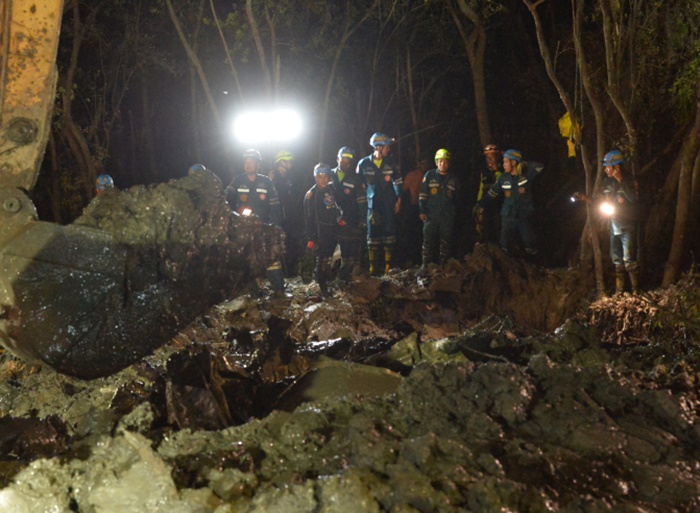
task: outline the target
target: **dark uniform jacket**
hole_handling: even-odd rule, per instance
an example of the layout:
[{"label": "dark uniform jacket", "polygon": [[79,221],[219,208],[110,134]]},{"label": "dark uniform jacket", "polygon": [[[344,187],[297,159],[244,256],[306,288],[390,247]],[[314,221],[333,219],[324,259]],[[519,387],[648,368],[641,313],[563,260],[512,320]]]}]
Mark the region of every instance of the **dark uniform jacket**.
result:
[{"label": "dark uniform jacket", "polygon": [[323,242],[323,238],[327,236],[335,236],[335,232],[339,221],[342,215],[342,211],[337,203],[333,187],[328,186],[324,189],[320,189],[316,184],[306,194],[304,200],[304,214],[307,238],[312,241],[319,242]]},{"label": "dark uniform jacket", "polygon": [[389,157],[384,158],[379,168],[373,163],[373,155],[368,155],[359,161],[357,167],[357,173],[361,178],[366,187],[367,200],[369,209],[390,207],[392,209],[400,196],[402,187],[403,179],[396,168],[393,160]]},{"label": "dark uniform jacket", "polygon": [[419,205],[420,213],[426,215],[430,218],[446,218],[453,219],[455,215],[455,204],[458,181],[454,175],[447,173],[443,175],[439,173],[437,169],[433,169],[425,173],[421,186],[419,197]]},{"label": "dark uniform jacket", "polygon": [[522,162],[522,173],[519,175],[513,175],[509,173],[502,173],[498,180],[489,190],[482,200],[487,203],[495,200],[502,194],[504,197],[503,204],[501,208],[501,217],[505,220],[516,220],[531,217],[535,212],[532,194],[532,189],[534,180],[543,169],[543,165],[537,162]]},{"label": "dark uniform jacket", "polygon": [[240,213],[245,208],[250,208],[253,214],[257,216],[264,222],[280,226],[281,222],[281,209],[277,193],[270,179],[262,174],[256,174],[253,181],[249,180],[248,176],[244,173],[235,177],[231,184],[226,189],[227,200],[232,209]]},{"label": "dark uniform jacket", "polygon": [[338,177],[338,168],[331,170],[331,181],[330,185],[334,191],[336,199],[342,211],[345,222],[351,227],[356,228],[362,225],[366,225],[367,219],[367,199],[365,187],[360,176],[352,173],[346,173],[341,181]]}]

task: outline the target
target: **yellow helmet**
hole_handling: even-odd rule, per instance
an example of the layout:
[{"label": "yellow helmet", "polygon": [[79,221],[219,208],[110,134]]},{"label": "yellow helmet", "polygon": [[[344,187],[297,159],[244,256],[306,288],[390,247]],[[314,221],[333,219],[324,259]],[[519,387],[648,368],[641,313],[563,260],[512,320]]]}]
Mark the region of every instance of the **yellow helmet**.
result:
[{"label": "yellow helmet", "polygon": [[435,159],[436,161],[440,159],[450,160],[450,153],[448,150],[444,149],[440,149],[436,152]]},{"label": "yellow helmet", "polygon": [[295,159],[294,154],[288,151],[284,150],[283,151],[279,151],[276,155],[274,161],[275,165],[282,161],[291,161]]}]

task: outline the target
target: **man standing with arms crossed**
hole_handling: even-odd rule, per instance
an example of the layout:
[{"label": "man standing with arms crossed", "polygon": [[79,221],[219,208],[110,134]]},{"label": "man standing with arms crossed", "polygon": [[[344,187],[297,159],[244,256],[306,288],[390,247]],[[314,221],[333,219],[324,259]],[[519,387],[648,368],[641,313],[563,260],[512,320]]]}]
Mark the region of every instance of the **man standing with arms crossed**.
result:
[{"label": "man standing with arms crossed", "polygon": [[[360,160],[357,167],[357,173],[361,178],[367,192],[368,214],[367,223],[368,229],[367,238],[370,275],[380,275],[388,272],[391,267],[392,254],[396,244],[397,222],[396,218],[401,206],[401,192],[403,180],[390,156],[393,139],[382,133],[374,133],[370,139],[370,144],[374,149],[373,153]],[[380,251],[383,247],[383,270],[380,260]]]}]

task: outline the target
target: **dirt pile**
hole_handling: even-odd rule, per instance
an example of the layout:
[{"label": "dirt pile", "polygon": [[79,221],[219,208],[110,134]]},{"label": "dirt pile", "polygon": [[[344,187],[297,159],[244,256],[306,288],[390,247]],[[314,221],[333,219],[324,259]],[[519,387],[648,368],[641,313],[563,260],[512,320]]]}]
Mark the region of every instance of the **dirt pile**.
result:
[{"label": "dirt pile", "polygon": [[278,257],[282,250],[283,235],[279,229],[234,214],[226,204],[221,183],[212,173],[202,172],[170,182],[146,187],[139,186],[123,191],[112,189],[96,198],[73,225],[62,227],[48,223],[36,223],[8,248],[3,248],[3,279],[11,276],[16,305],[12,311],[10,335],[1,341],[24,359],[42,362],[63,373],[86,379],[109,375],[132,364],[172,338],[182,328],[235,291],[243,291],[249,277],[259,274]]},{"label": "dirt pile", "polygon": [[[700,426],[698,422],[698,321],[696,276],[688,277],[676,287],[639,297],[619,296],[580,306],[586,295],[575,273],[541,271],[513,261],[493,248],[484,248],[467,259],[419,277],[414,270],[395,272],[381,279],[361,279],[322,302],[316,287],[292,280],[287,298],[241,296],[213,308],[150,357],[112,376],[85,382],[21,364],[6,355],[0,394],[3,425],[0,503],[14,511],[147,512],[257,512],[644,511],[696,511],[700,506]],[[559,315],[562,321],[553,331],[545,328]],[[528,305],[537,318],[523,323]],[[495,315],[478,315],[489,304]],[[42,452],[31,442],[45,439]],[[501,297],[488,290],[499,286]]]}]

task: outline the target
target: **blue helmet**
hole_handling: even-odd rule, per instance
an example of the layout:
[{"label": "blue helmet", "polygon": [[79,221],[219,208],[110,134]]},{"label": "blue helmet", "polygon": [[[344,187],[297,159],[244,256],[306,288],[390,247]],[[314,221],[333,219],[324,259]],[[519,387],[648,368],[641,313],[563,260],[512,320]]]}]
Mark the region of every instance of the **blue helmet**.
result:
[{"label": "blue helmet", "polygon": [[619,149],[613,149],[607,153],[604,157],[603,162],[603,167],[613,166],[625,163],[624,157],[622,153]]},{"label": "blue helmet", "polygon": [[523,158],[522,154],[519,150],[513,149],[507,149],[503,154],[503,158],[509,158],[507,159],[518,161],[516,162],[521,163]]},{"label": "blue helmet", "polygon": [[349,147],[345,146],[339,150],[338,155],[338,159],[346,158],[352,160],[355,158],[355,150]]},{"label": "blue helmet", "polygon": [[202,172],[207,171],[207,169],[204,165],[200,163],[196,163],[191,166],[188,170],[188,175],[193,175]]},{"label": "blue helmet", "polygon": [[243,154],[243,159],[251,158],[258,161],[258,162],[262,162],[262,157],[261,153],[257,150],[252,148],[245,150]]},{"label": "blue helmet", "polygon": [[369,143],[372,147],[376,148],[378,147],[390,145],[395,142],[395,139],[391,138],[385,134],[381,133],[376,133],[371,136]]},{"label": "blue helmet", "polygon": [[102,174],[97,177],[96,182],[96,191],[103,191],[109,188],[114,188],[114,182],[111,176],[107,174]]},{"label": "blue helmet", "polygon": [[327,164],[323,163],[318,163],[314,168],[313,172],[314,176],[315,177],[322,174],[325,174],[330,176],[331,172],[330,168]]}]

